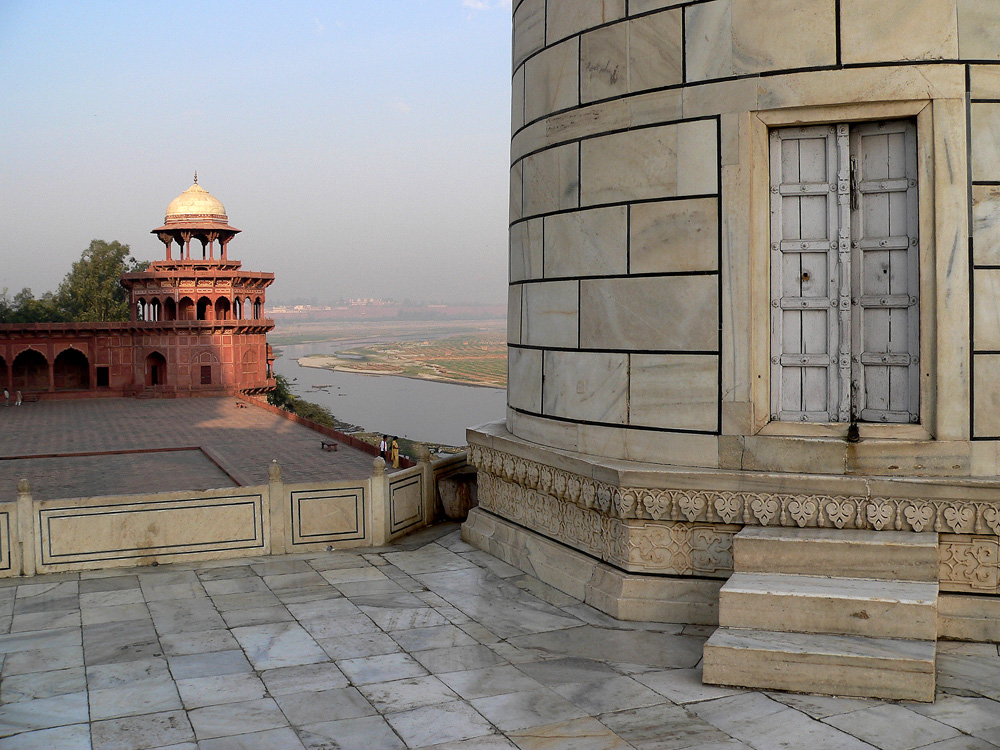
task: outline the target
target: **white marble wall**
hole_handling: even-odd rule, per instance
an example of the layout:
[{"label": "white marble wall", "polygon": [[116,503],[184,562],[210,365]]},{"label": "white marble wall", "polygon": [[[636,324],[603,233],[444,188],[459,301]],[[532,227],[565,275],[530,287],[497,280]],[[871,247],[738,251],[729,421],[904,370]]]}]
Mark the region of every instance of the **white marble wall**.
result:
[{"label": "white marble wall", "polygon": [[920,157],[930,210],[921,209],[924,354],[928,359],[925,434],[945,440],[1000,437],[1000,176],[1000,1],[971,0],[514,0],[510,270],[510,428],[540,442],[585,453],[673,462],[719,462],[718,435],[754,435],[769,419],[755,400],[768,376],[761,358],[759,299],[769,297],[759,249],[767,246],[767,197],[753,192],[767,177],[767,153],[759,138],[769,127],[800,122],[920,117]]}]

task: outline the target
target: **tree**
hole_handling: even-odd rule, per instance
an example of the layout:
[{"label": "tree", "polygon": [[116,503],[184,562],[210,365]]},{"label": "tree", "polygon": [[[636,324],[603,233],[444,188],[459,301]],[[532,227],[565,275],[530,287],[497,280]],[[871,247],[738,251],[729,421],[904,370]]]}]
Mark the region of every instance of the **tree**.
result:
[{"label": "tree", "polygon": [[120,284],[120,276],[124,273],[142,271],[148,266],[148,262],[139,262],[130,256],[130,246],[114,241],[109,243],[101,240],[93,240],[62,281],[55,295],[56,303],[65,320],[88,322],[123,321],[130,319],[128,291]]}]

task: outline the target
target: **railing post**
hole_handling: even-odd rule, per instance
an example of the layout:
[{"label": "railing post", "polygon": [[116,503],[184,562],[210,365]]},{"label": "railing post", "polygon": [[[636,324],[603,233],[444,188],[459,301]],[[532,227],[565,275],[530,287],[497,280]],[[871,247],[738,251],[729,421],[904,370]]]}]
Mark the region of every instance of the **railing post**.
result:
[{"label": "railing post", "polygon": [[[269,483],[268,493],[269,497],[270,554],[275,555],[286,554],[289,546],[287,537],[291,519],[286,517],[286,510],[284,498],[284,487],[282,479],[282,469],[275,459],[268,467]],[[290,516],[290,508],[287,512]]]},{"label": "railing post", "polygon": [[34,538],[34,526],[33,503],[30,484],[27,479],[21,479],[18,484],[17,515],[17,531],[19,539],[21,559],[21,573],[25,576],[34,576],[36,572],[36,564]]},{"label": "railing post", "polygon": [[434,471],[430,453],[427,447],[423,445],[417,445],[415,452],[422,475],[422,495],[421,500],[423,511],[424,524],[429,525],[433,522],[435,513],[436,487],[434,481]]},{"label": "railing post", "polygon": [[385,461],[380,455],[373,460],[373,470],[370,483],[371,491],[371,546],[378,547],[385,545],[388,538],[388,482],[385,470],[386,466]]}]

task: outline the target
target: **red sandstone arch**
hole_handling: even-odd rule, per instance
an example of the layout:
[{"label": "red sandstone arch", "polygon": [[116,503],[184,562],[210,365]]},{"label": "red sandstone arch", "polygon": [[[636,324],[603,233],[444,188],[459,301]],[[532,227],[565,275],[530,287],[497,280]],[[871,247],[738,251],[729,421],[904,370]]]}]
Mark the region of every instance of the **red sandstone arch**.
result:
[{"label": "red sandstone arch", "polygon": [[253,318],[258,320],[262,318],[262,299],[258,296],[254,302],[253,311]]},{"label": "red sandstone arch", "polygon": [[53,364],[53,385],[56,390],[90,390],[90,364],[86,355],[78,349],[71,347],[64,350],[57,355]]},{"label": "red sandstone arch", "polygon": [[141,299],[136,302],[135,318],[139,321],[146,321],[146,301],[143,299]]},{"label": "red sandstone arch", "polygon": [[192,386],[196,388],[203,387],[218,386],[222,385],[220,359],[214,352],[206,350],[192,357]]},{"label": "red sandstone arch", "polygon": [[244,307],[244,319],[252,319],[253,305],[251,298],[249,296],[245,298]]},{"label": "red sandstone arch", "polygon": [[149,301],[148,312],[149,317],[147,318],[151,321],[159,321],[161,318],[161,304],[159,298],[154,298]]},{"label": "red sandstone arch", "polygon": [[163,306],[162,319],[166,321],[172,321],[177,319],[177,306],[173,298],[168,297],[164,301]]},{"label": "red sandstone arch", "polygon": [[12,386],[15,390],[30,391],[43,391],[49,389],[49,379],[48,360],[42,353],[32,349],[26,349],[17,355],[13,361],[11,377]]},{"label": "red sandstone arch", "polygon": [[177,320],[192,320],[196,319],[196,307],[194,301],[189,297],[183,297],[180,301],[178,311]]},{"label": "red sandstone arch", "polygon": [[150,387],[161,386],[167,384],[167,365],[166,358],[160,352],[154,351],[145,357],[145,386]]},{"label": "red sandstone arch", "polygon": [[233,319],[238,320],[242,319],[243,315],[243,307],[241,298],[237,296],[234,300],[233,305]]},{"label": "red sandstone arch", "polygon": [[206,296],[199,298],[197,304],[197,320],[208,320],[212,319],[213,308],[211,300]]},{"label": "red sandstone arch", "polygon": [[215,303],[215,320],[228,320],[230,311],[230,303],[228,299],[224,297],[219,297]]}]

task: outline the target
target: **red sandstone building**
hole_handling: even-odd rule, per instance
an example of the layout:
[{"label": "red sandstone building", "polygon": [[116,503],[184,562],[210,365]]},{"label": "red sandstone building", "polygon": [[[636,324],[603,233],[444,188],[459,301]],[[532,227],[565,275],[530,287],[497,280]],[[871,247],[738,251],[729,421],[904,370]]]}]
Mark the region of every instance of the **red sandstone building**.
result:
[{"label": "red sandstone building", "polygon": [[263,318],[265,290],[274,280],[273,274],[241,270],[241,262],[229,258],[228,245],[240,230],[230,226],[223,205],[197,184],[197,174],[193,185],[170,203],[162,226],[152,231],[166,246],[165,260],[154,261],[146,271],[122,275],[121,283],[130,293],[131,321],[115,323],[0,324],[0,382],[7,390],[45,398],[105,395],[171,396],[258,393],[272,389],[275,383],[271,373],[272,356],[265,334],[275,326],[273,320]]}]

